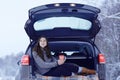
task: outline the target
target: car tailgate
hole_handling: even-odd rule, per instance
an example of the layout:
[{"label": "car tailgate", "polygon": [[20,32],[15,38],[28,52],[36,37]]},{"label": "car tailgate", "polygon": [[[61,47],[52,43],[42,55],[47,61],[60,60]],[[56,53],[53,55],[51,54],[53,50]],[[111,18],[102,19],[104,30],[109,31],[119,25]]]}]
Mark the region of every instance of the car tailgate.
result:
[{"label": "car tailgate", "polygon": [[37,80],[99,80],[98,77],[98,75],[89,75],[85,76],[79,75],[66,77],[57,77],[45,76],[37,75],[36,78],[37,76]]}]

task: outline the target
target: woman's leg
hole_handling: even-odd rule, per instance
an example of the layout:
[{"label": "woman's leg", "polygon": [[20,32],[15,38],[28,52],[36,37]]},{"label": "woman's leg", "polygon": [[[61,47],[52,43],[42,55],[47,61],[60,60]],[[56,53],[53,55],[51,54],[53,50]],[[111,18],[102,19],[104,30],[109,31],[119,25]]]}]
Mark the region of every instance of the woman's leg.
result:
[{"label": "woman's leg", "polygon": [[81,74],[89,74],[87,75],[91,74],[95,74],[97,72],[94,70],[88,69],[84,67],[82,67],[82,71],[78,73]]},{"label": "woman's leg", "polygon": [[78,65],[70,63],[65,63],[65,64],[57,66],[58,67],[53,68],[48,72],[43,75],[48,76],[54,76],[58,77],[63,76],[70,76],[73,74],[71,73],[80,74],[87,74],[87,75],[91,74],[95,74],[96,73],[95,70],[88,69],[84,67],[79,67]]},{"label": "woman's leg", "polygon": [[58,67],[53,68],[48,72],[43,75],[50,76],[58,76],[56,77],[63,76],[71,76],[73,72],[74,73],[77,73],[79,69],[79,66],[71,63],[65,63],[65,64],[57,66]]},{"label": "woman's leg", "polygon": [[70,71],[71,72],[72,72],[76,74],[80,73],[89,75],[90,74],[95,74],[97,72],[94,70],[83,67],[81,67],[75,64],[67,64],[69,65],[64,65],[69,67],[67,67]]}]

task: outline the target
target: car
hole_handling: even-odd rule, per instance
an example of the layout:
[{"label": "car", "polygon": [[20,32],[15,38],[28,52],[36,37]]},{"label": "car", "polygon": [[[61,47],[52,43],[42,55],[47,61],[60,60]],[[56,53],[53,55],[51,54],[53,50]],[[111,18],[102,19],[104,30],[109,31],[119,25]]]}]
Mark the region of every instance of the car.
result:
[{"label": "car", "polygon": [[[54,3],[52,4],[48,4],[36,7],[33,8],[29,10],[29,17],[25,24],[25,26],[24,28],[28,36],[29,36],[30,42],[26,50],[25,54],[24,54],[19,62],[19,70],[16,75],[15,80],[48,80],[48,79],[53,80],[57,80],[61,79],[68,80],[74,79],[72,80],[104,80],[106,79],[105,72],[105,58],[104,54],[100,51],[95,43],[95,38],[101,28],[100,22],[98,19],[98,18],[100,11],[101,10],[95,7],[83,4],[71,3]],[[96,70],[96,74],[94,75],[86,75],[68,76],[57,77],[51,76],[43,76],[36,71],[36,66],[34,63],[34,59],[32,55],[32,50],[37,41],[40,36],[44,36],[43,35],[47,37],[49,42],[48,43],[50,47],[51,54],[57,59],[60,54],[64,54],[66,57],[66,62],[64,63],[74,63],[80,66],[86,67],[87,68]]]}]

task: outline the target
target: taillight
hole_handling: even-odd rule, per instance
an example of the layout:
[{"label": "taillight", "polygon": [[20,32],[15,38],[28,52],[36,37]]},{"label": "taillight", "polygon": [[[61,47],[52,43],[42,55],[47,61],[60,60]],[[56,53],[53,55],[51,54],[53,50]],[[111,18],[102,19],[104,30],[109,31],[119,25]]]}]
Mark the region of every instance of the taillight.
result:
[{"label": "taillight", "polygon": [[106,60],[105,62],[105,56],[104,55],[100,53],[98,56],[99,63],[101,64],[105,64]]},{"label": "taillight", "polygon": [[29,65],[30,60],[29,59],[29,55],[24,55],[21,60],[21,65]]}]

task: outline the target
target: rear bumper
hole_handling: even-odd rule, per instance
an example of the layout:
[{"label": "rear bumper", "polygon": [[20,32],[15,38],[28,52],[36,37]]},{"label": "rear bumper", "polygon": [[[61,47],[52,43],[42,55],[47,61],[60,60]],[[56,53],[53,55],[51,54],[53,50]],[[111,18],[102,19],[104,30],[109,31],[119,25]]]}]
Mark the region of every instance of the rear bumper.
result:
[{"label": "rear bumper", "polygon": [[72,76],[60,77],[47,76],[43,76],[41,75],[36,73],[35,76],[30,75],[32,76],[28,75],[28,73],[23,75],[19,75],[21,74],[20,72],[18,76],[16,76],[15,80],[100,80],[98,78],[98,74],[94,75],[85,75],[87,76],[79,75]]},{"label": "rear bumper", "polygon": [[85,76],[79,75],[74,76],[62,77],[56,77],[46,76],[36,75],[36,79],[39,80],[99,80],[97,75],[89,75]]}]

